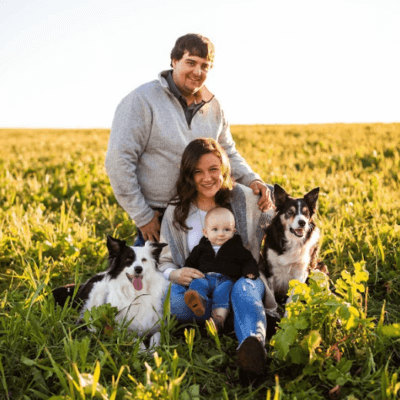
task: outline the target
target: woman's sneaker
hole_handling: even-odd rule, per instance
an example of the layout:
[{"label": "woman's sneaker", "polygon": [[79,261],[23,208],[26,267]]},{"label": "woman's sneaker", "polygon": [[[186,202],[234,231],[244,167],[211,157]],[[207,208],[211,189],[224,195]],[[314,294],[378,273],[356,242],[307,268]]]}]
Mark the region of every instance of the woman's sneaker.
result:
[{"label": "woman's sneaker", "polygon": [[243,372],[249,373],[253,375],[258,376],[262,375],[265,371],[266,367],[266,351],[263,345],[259,339],[255,336],[249,336],[243,341],[238,350],[239,367]]}]

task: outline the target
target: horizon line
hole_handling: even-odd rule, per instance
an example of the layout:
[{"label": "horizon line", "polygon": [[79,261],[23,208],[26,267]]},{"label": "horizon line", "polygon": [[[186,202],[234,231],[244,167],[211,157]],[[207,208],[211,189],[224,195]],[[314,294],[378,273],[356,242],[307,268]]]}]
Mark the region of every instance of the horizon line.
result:
[{"label": "horizon line", "polygon": [[[379,121],[374,121],[352,122],[324,122],[292,123],[230,123],[229,126],[275,126],[308,125],[342,125],[379,124],[400,124],[400,120],[398,121],[385,122]],[[24,126],[11,126],[6,127],[0,126],[0,130],[13,129],[28,129],[35,130],[39,129],[56,130],[70,129],[71,130],[81,130],[85,129],[94,130],[111,130],[111,127],[82,126],[62,126],[56,127],[42,126],[38,127]]]}]

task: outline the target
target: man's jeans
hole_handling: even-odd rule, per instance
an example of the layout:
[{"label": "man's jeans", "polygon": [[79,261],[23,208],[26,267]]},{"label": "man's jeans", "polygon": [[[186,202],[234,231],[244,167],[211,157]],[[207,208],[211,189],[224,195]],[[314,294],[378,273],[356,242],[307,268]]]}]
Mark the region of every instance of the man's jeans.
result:
[{"label": "man's jeans", "polygon": [[137,235],[136,240],[134,244],[135,247],[143,247],[145,245],[145,241],[143,237],[142,233],[138,227],[137,228]]}]

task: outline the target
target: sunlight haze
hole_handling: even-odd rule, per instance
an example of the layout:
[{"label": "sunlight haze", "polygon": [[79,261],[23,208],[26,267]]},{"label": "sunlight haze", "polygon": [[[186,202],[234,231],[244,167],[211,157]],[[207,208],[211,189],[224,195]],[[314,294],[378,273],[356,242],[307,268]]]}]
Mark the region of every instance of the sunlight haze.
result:
[{"label": "sunlight haze", "polygon": [[61,128],[109,128],[117,105],[124,96],[141,84],[156,79],[159,72],[170,68],[170,52],[177,38],[189,32],[199,33],[209,38],[216,47],[215,66],[209,73],[206,85],[220,100],[231,124],[296,124],[342,122],[400,122],[400,2],[395,0],[368,1],[280,0],[173,2],[149,0],[123,1],[86,0],[53,1],[47,0],[0,0],[0,127]]}]

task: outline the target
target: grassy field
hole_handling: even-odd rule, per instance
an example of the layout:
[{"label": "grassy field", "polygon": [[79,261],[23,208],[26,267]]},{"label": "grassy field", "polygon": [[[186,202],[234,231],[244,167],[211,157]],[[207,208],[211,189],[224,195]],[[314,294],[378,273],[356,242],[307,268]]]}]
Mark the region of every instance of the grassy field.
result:
[{"label": "grassy field", "polygon": [[[256,389],[239,386],[235,336],[206,334],[197,326],[187,326],[185,331],[169,316],[162,329],[162,344],[155,355],[141,353],[133,335],[124,328],[112,330],[114,310],[107,306],[96,313],[97,333],[89,333],[76,325],[78,313],[69,307],[55,309],[50,290],[65,283],[80,282],[106,267],[105,236],[110,234],[133,243],[136,227],[115,201],[104,167],[109,130],[0,130],[0,399],[76,399],[96,397],[110,399],[396,399],[400,392],[400,196],[400,124],[330,124],[295,126],[232,126],[232,132],[241,153],[266,182],[279,184],[295,196],[320,186],[318,221],[323,233],[321,257],[330,270],[330,280],[315,275],[309,287],[295,285],[297,298],[275,336],[268,345],[268,374],[264,383]],[[335,295],[329,290],[335,285]]]}]

